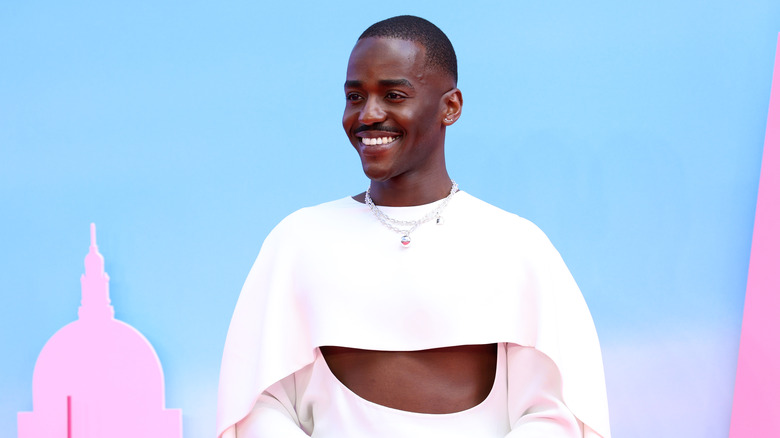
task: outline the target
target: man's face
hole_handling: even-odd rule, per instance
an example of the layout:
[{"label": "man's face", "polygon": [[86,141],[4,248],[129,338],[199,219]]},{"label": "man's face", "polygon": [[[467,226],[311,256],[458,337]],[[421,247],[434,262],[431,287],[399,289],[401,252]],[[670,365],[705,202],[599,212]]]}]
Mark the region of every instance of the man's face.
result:
[{"label": "man's face", "polygon": [[372,180],[382,182],[399,176],[417,178],[422,178],[444,168],[443,144],[445,131],[443,121],[447,111],[445,93],[454,88],[454,81],[436,68],[425,68],[425,49],[417,43],[404,40],[372,37],[358,41],[352,52],[349,60],[345,85],[346,105],[343,117],[343,126],[348,137],[360,156],[364,172]]}]

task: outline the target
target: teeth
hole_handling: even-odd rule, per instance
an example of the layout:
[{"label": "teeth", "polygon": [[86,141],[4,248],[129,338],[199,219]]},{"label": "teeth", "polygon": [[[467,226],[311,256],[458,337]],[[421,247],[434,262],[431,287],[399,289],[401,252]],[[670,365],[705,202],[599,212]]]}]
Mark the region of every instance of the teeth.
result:
[{"label": "teeth", "polygon": [[366,145],[381,145],[390,143],[397,139],[399,137],[382,137],[380,138],[363,138],[361,139],[363,144]]}]

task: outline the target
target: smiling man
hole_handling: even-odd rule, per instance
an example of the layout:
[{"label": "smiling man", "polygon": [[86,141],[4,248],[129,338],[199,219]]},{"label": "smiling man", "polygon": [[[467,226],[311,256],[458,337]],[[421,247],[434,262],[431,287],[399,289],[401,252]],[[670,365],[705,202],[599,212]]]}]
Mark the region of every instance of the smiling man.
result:
[{"label": "smiling man", "polygon": [[446,126],[453,124],[459,117],[462,104],[461,92],[456,87],[455,53],[451,51],[451,58],[436,63],[421,43],[404,39],[380,37],[368,37],[364,35],[357,43],[349,60],[345,85],[346,107],[343,118],[344,129],[360,156],[364,171],[371,181],[372,196],[380,205],[395,206],[421,205],[439,200],[449,193],[452,184],[445,166],[444,143]]},{"label": "smiling man", "polygon": [[457,84],[457,62],[450,41],[436,26],[420,18],[402,15],[369,26],[354,46],[347,68],[343,126],[371,183],[365,193],[297,211],[281,222],[268,236],[242,290],[226,341],[220,380],[218,432],[222,438],[274,437],[369,438],[428,437],[609,437],[609,429],[603,371],[597,335],[583,298],[562,260],[543,233],[530,222],[485,203],[458,189],[446,170],[444,148],[446,129],[460,118],[463,99]]}]

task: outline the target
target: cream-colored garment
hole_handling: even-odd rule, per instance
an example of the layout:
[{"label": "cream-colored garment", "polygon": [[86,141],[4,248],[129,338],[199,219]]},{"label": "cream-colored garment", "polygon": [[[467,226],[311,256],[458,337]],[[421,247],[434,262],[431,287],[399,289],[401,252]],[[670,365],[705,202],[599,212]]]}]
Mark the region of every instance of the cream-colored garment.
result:
[{"label": "cream-colored garment", "polygon": [[[377,350],[404,351],[470,344],[506,343],[509,398],[507,405],[511,433],[547,423],[545,407],[535,408],[533,387],[540,385],[538,375],[519,365],[528,350],[549,358],[561,379],[561,402],[583,425],[585,437],[609,437],[606,395],[598,338],[584,300],[560,257],[544,234],[532,223],[483,202],[461,191],[455,195],[445,211],[445,224],[426,223],[413,232],[409,248],[400,246],[400,237],[381,225],[366,206],[348,198],[301,210],[287,217],[270,233],[246,281],[231,322],[222,363],[218,407],[218,433],[224,438],[235,437],[235,424],[260,407],[260,421],[274,426],[274,437],[300,437],[301,427],[290,419],[297,417],[296,406],[284,407],[282,403],[264,407],[262,395],[271,393],[290,375],[315,363],[322,344]],[[429,206],[382,208],[393,218],[417,219],[433,207]]]}]

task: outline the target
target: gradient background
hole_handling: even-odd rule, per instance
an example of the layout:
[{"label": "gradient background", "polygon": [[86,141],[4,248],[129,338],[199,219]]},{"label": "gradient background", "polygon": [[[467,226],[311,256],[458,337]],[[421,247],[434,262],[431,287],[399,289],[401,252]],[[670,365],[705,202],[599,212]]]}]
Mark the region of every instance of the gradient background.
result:
[{"label": "gradient background", "polygon": [[216,392],[223,342],[238,292],[266,234],[283,217],[298,208],[361,192],[368,183],[340,125],[346,60],[358,34],[371,23],[403,12],[423,16],[443,28],[456,48],[465,103],[463,117],[447,134],[449,172],[466,192],[537,222],[561,251],[589,303],[602,341],[614,437],[727,437],[753,221],[777,33],[780,29],[780,1],[660,1],[645,4],[614,1],[572,2],[484,2],[480,5],[448,2],[341,3],[178,2],[138,1],[114,6],[101,2],[0,2],[0,326],[0,436],[16,436],[16,412],[32,410],[32,373],[38,353],[50,336],[77,316],[83,260],[89,246],[89,222],[96,222],[117,317],[139,329],[155,347],[165,370],[167,407],[183,409],[184,438],[214,437]]}]

